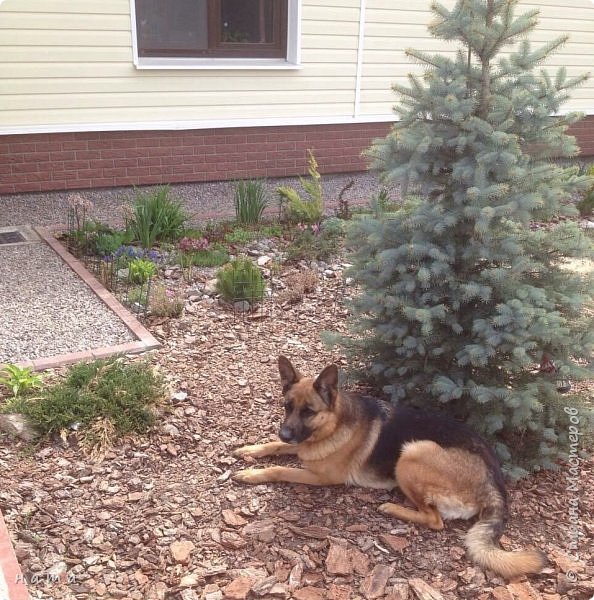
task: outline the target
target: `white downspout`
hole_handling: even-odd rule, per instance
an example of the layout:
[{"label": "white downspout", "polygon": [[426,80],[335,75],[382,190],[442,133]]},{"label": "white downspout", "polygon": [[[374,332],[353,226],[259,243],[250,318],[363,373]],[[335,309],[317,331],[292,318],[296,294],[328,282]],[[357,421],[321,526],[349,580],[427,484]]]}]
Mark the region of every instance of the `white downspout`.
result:
[{"label": "white downspout", "polygon": [[357,59],[355,85],[355,92],[353,112],[353,116],[355,119],[359,116],[360,110],[360,101],[361,85],[363,62],[364,41],[365,33],[366,0],[360,0],[360,13],[358,39]]}]

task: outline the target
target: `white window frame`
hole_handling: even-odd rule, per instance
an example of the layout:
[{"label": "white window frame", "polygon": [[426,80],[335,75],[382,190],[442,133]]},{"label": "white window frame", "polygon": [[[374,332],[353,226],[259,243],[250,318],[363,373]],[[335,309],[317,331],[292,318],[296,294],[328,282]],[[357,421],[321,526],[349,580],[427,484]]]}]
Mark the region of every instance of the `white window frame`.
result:
[{"label": "white window frame", "polygon": [[280,70],[301,69],[301,8],[302,0],[288,0],[287,49],[287,58],[239,58],[191,57],[187,58],[179,57],[140,57],[138,51],[135,0],[130,0],[131,28],[132,36],[133,58],[135,67],[140,70],[149,69],[221,69]]}]

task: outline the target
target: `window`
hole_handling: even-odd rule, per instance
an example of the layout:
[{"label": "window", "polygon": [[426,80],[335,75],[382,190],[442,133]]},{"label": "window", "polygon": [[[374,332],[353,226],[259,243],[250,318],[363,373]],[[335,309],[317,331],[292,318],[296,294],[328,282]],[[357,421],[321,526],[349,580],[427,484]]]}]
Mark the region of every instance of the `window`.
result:
[{"label": "window", "polygon": [[289,27],[290,13],[295,13],[297,0],[132,0],[135,15],[136,37],[135,41],[139,65],[150,63],[150,59],[167,59],[160,64],[166,64],[168,59],[178,59],[168,62],[174,65],[179,63],[179,59],[193,59],[196,64],[200,64],[200,59],[281,59],[285,61],[292,52],[288,45],[288,38],[296,36],[289,33]]}]

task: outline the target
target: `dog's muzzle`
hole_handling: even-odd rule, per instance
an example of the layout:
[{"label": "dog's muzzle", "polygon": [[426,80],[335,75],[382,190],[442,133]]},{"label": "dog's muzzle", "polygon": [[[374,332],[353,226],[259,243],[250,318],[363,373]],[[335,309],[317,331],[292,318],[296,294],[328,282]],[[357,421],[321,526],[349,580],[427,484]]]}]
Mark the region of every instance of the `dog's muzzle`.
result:
[{"label": "dog's muzzle", "polygon": [[279,432],[279,436],[282,441],[286,443],[294,444],[298,443],[295,438],[295,434],[294,430],[286,426],[282,426]]}]

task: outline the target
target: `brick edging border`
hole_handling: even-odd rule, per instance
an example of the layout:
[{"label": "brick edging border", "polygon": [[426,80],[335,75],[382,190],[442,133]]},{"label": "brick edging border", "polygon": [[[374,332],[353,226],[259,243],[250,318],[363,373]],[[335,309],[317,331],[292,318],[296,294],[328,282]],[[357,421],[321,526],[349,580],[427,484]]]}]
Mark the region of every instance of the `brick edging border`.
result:
[{"label": "brick edging border", "polygon": [[40,237],[81,279],[110,310],[122,321],[136,339],[136,341],[88,350],[61,354],[45,358],[33,359],[18,364],[24,367],[30,367],[36,371],[54,368],[84,361],[93,360],[123,353],[130,354],[139,353],[160,348],[161,344],[138,320],[135,316],[120,303],[113,294],[106,289],[86,268],[83,263],[70,254],[56,239],[48,228],[42,227],[33,228]]},{"label": "brick edging border", "polygon": [[1,512],[0,513],[0,598],[4,599],[6,594],[6,600],[30,600],[27,585],[17,560],[8,531]]}]

